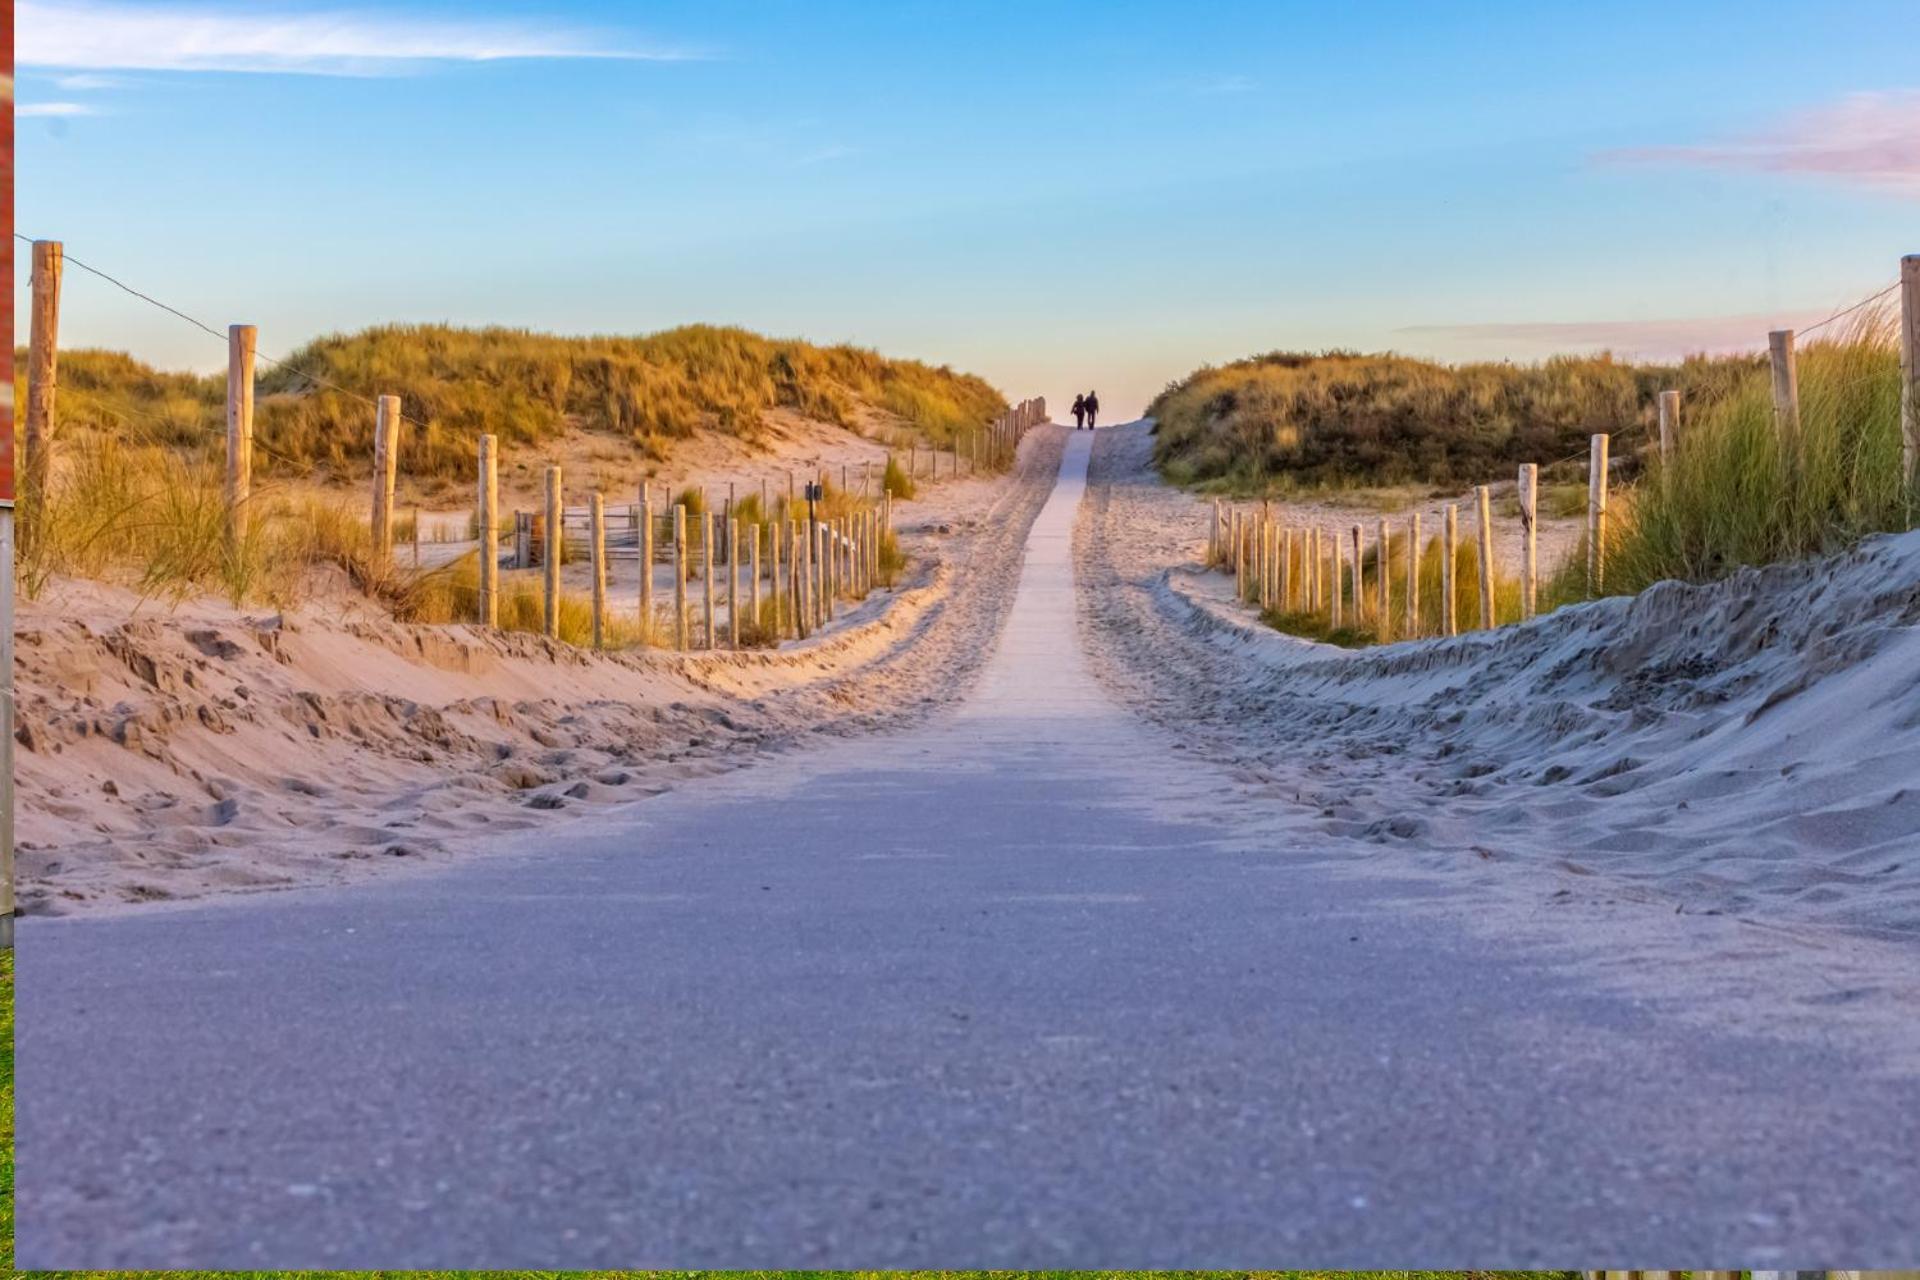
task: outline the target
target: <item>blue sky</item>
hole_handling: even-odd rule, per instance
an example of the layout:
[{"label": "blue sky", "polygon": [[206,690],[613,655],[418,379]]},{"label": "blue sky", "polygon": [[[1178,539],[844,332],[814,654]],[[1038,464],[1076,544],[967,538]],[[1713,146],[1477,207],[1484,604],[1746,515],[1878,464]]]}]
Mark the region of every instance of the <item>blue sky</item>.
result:
[{"label": "blue sky", "polygon": [[[1763,341],[1768,326],[1809,322],[1893,280],[1900,253],[1920,251],[1920,66],[1910,52],[1911,3],[1311,3],[862,4],[802,3],[521,4],[127,3],[19,0],[17,224],[212,323],[254,321],[276,354],[317,333],[400,319],[507,323],[565,332],[639,332],[697,320],[873,346],[982,372],[1015,397],[1097,386],[1112,417],[1198,364],[1280,347],[1391,348],[1456,360],[1607,347],[1644,354]],[[217,368],[224,349],[212,339],[70,270],[62,342],[128,349],[165,366]]]}]

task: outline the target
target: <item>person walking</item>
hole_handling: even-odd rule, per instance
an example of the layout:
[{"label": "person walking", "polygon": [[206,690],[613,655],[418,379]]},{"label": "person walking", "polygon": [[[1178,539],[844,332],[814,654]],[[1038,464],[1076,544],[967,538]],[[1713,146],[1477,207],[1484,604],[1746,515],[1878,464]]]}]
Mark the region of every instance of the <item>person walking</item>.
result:
[{"label": "person walking", "polygon": [[1099,404],[1096,392],[1089,391],[1080,403],[1084,410],[1088,430],[1094,429],[1097,423],[1097,416]]},{"label": "person walking", "polygon": [[1072,411],[1076,425],[1076,430],[1082,429],[1085,425],[1086,410],[1085,405],[1085,397],[1077,394],[1072,406]]}]

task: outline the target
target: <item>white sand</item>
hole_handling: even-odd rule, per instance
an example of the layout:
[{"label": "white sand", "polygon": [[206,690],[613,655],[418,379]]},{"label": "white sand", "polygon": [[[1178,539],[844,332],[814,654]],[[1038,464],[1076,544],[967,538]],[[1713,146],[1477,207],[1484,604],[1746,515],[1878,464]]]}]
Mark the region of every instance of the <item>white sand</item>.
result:
[{"label": "white sand", "polygon": [[[20,608],[17,630],[19,874],[23,912],[66,913],[399,872],[485,851],[493,838],[555,825],[809,740],[892,724],[958,697],[974,677],[1009,604],[1026,527],[1051,488],[1062,436],[1044,431],[1029,439],[1015,476],[934,484],[917,502],[896,505],[896,523],[913,564],[898,590],[879,592],[810,640],[774,651],[680,655],[649,650],[597,656],[530,636],[394,624],[360,598],[334,594],[281,616],[199,600],[171,609],[97,583],[63,582]],[[797,435],[800,447],[758,454],[762,466],[798,468],[881,448],[817,426]],[[740,472],[690,473],[682,457],[678,481],[721,486]]]},{"label": "white sand", "polygon": [[1748,572],[1707,587],[1667,583],[1637,597],[1602,600],[1497,632],[1351,652],[1299,640],[1262,627],[1232,597],[1228,578],[1201,572],[1207,505],[1153,480],[1145,430],[1128,427],[1103,436],[1095,458],[1095,492],[1079,530],[1084,626],[1102,674],[1135,708],[1176,729],[1187,747],[1232,765],[1300,831],[1368,846],[1405,868],[1476,877],[1515,863],[1555,873],[1535,884],[1545,905],[1626,897],[1681,912],[1717,913],[1794,929],[1844,929],[1911,941],[1920,926],[1920,534],[1873,539],[1845,556]]}]

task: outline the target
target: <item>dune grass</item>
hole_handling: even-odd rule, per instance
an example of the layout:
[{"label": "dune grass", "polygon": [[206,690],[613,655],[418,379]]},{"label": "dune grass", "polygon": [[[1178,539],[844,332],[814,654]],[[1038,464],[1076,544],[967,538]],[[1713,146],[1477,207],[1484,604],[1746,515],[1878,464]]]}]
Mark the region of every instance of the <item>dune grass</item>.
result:
[{"label": "dune grass", "polygon": [[1606,557],[1606,584],[1611,592],[1634,592],[1663,579],[1709,580],[1748,566],[1832,553],[1872,533],[1906,530],[1920,513],[1920,496],[1902,473],[1899,361],[1893,315],[1865,312],[1832,338],[1804,346],[1799,357],[1801,419],[1798,433],[1784,432],[1776,425],[1769,377],[1762,371],[1743,381],[1733,394],[1703,413],[1687,416],[1670,465],[1654,460],[1612,522]]},{"label": "dune grass", "polygon": [[1351,487],[1480,483],[1523,462],[1546,462],[1581,451],[1588,435],[1602,431],[1644,440],[1654,420],[1657,391],[1678,387],[1696,409],[1728,396],[1763,363],[1755,358],[1695,358],[1670,366],[1629,364],[1607,356],[1553,358],[1537,365],[1475,364],[1452,366],[1400,356],[1330,352],[1318,355],[1274,353],[1196,372],[1163,390],[1147,411],[1156,421],[1156,462],[1170,481],[1233,494],[1289,494]]},{"label": "dune grass", "polygon": [[[609,434],[656,458],[667,455],[673,442],[705,429],[753,439],[770,409],[786,408],[847,427],[859,426],[866,413],[881,412],[943,446],[1007,408],[1003,397],[980,378],[916,361],[888,358],[863,348],[771,339],[736,328],[690,326],[639,337],[564,337],[510,329],[407,324],[320,338],[289,354],[282,364],[260,363],[256,409],[257,467],[262,474],[364,475],[370,468],[374,411],[363,397],[396,393],[411,423],[401,433],[399,466],[409,478],[465,481],[472,473],[476,437],[493,432],[505,449],[545,444],[571,429]],[[143,423],[157,443],[198,451],[217,448],[224,429],[224,377],[161,372],[116,352],[78,350],[61,353],[61,432],[120,429],[129,419]]]},{"label": "dune grass", "polygon": [[[1285,599],[1273,599],[1259,615],[1264,623],[1292,635],[1352,648],[1408,639],[1445,635],[1445,541],[1430,528],[1423,528],[1416,573],[1419,606],[1417,620],[1407,617],[1410,526],[1405,519],[1390,519],[1386,563],[1389,585],[1387,625],[1382,629],[1377,600],[1381,567],[1377,522],[1362,525],[1361,590],[1357,605],[1352,584],[1352,548],[1350,531],[1342,530],[1343,561],[1340,572],[1341,624],[1333,623],[1331,604],[1332,559],[1329,540],[1322,535],[1319,573],[1322,578],[1320,607],[1312,608],[1306,592],[1309,552],[1297,530],[1289,564],[1290,591]],[[1453,600],[1454,627],[1458,633],[1481,629],[1481,597],[1479,552],[1471,514],[1464,507],[1455,549]],[[1491,576],[1493,625],[1498,626],[1521,620],[1523,613],[1523,587],[1518,577],[1501,569],[1497,561]],[[1536,596],[1537,611],[1543,613],[1585,597],[1583,573],[1548,574],[1544,572]],[[1258,602],[1258,584],[1248,576],[1247,603]],[[1232,572],[1231,563],[1213,562],[1210,566]]]}]

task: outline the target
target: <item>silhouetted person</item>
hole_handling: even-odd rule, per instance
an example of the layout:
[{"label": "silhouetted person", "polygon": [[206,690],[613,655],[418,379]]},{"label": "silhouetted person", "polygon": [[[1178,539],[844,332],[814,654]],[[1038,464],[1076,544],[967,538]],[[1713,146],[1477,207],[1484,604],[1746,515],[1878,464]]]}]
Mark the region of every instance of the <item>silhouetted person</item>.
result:
[{"label": "silhouetted person", "polygon": [[1096,392],[1088,392],[1082,402],[1084,409],[1088,429],[1094,429],[1097,424],[1097,416],[1099,405]]},{"label": "silhouetted person", "polygon": [[1084,395],[1077,395],[1072,406],[1072,411],[1076,424],[1076,430],[1082,429],[1085,425],[1086,413],[1086,403]]}]

